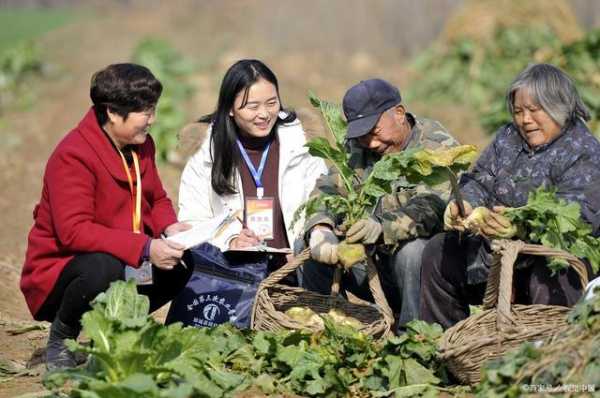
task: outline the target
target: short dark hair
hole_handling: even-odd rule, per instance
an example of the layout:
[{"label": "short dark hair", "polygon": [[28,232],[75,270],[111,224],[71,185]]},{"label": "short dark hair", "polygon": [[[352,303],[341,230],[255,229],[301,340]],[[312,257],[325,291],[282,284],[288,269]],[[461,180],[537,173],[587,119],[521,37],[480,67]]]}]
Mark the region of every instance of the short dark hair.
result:
[{"label": "short dark hair", "polygon": [[[219,195],[236,193],[234,177],[234,172],[241,162],[237,151],[236,142],[238,134],[238,127],[229,112],[233,109],[236,96],[243,92],[242,108],[247,102],[249,88],[260,79],[264,79],[274,85],[279,98],[279,88],[276,76],[262,61],[250,59],[245,59],[237,62],[230,67],[224,76],[221,86],[216,111],[201,118],[200,122],[212,123],[212,130],[210,140],[210,147],[213,158],[213,166],[211,172],[211,184],[215,192]],[[273,133],[281,123],[288,123],[296,119],[296,115],[293,111],[285,110],[281,104],[281,111],[287,114],[284,118],[278,117],[273,128]]]},{"label": "short dark hair", "polygon": [[149,69],[143,66],[131,63],[119,63],[110,65],[95,73],[91,78],[90,93],[98,123],[102,126],[108,121],[107,109],[127,119],[129,112],[139,112],[155,107],[162,92],[162,85]]}]

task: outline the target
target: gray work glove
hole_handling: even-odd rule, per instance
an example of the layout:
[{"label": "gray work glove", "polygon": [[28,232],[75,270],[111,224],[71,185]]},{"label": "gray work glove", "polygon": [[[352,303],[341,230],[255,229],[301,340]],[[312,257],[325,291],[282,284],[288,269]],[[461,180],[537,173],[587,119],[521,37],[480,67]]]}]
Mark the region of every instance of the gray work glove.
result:
[{"label": "gray work glove", "polygon": [[327,264],[337,264],[338,261],[337,248],[339,241],[335,234],[330,230],[322,228],[317,228],[312,231],[309,240],[309,244],[311,252],[311,256],[315,261]]},{"label": "gray work glove", "polygon": [[346,234],[346,241],[349,243],[354,243],[373,244],[377,242],[383,231],[381,223],[372,217],[366,219],[362,219],[358,221],[350,227]]}]

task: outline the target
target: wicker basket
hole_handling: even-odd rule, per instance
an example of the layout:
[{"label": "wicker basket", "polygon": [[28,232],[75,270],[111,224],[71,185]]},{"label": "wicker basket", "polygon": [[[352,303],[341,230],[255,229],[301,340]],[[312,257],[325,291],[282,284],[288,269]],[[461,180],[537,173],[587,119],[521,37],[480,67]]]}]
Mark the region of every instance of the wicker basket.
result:
[{"label": "wicker basket", "polygon": [[501,356],[507,351],[526,341],[540,340],[548,337],[567,325],[566,316],[570,308],[561,306],[545,305],[511,305],[513,267],[519,253],[523,254],[564,258],[577,273],[584,288],[587,283],[587,271],[582,261],[568,253],[538,245],[526,244],[521,241],[497,240],[492,243],[495,260],[490,269],[483,305],[483,311],[473,315],[451,327],[444,333],[440,347],[441,357],[447,364],[452,374],[465,384],[477,384],[481,377],[481,367],[485,361]]},{"label": "wicker basket", "polygon": [[323,295],[300,288],[283,285],[278,283],[285,276],[294,271],[310,257],[310,253],[308,249],[295,257],[289,262],[278,270],[270,274],[259,286],[253,308],[251,321],[252,329],[274,331],[285,329],[306,329],[318,332],[319,327],[315,325],[305,325],[293,319],[284,313],[288,308],[298,306],[307,307],[320,314],[326,313],[331,309],[338,309],[361,322],[363,326],[359,331],[377,338],[389,336],[394,319],[392,311],[389,306],[382,290],[378,274],[372,261],[367,261],[367,268],[370,288],[376,305],[354,297],[350,293],[347,300],[339,294],[339,288],[341,277],[341,269],[337,268],[334,275],[331,295]]}]

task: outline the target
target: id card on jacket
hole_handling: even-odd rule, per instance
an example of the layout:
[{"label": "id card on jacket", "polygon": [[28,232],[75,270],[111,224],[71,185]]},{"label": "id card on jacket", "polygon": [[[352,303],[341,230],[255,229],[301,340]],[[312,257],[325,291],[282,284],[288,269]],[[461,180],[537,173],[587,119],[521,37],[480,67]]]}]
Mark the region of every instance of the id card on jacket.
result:
[{"label": "id card on jacket", "polygon": [[274,222],[274,197],[264,197],[260,199],[256,197],[249,197],[245,199],[246,226],[255,233],[263,240],[274,239],[274,233],[273,229]]}]

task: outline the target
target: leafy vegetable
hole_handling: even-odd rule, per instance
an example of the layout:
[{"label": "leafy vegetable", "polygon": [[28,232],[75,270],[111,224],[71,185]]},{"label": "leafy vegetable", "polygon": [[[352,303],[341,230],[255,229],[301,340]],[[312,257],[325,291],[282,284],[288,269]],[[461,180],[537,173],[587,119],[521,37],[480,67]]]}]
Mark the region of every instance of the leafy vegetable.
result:
[{"label": "leafy vegetable", "polygon": [[[343,218],[341,230],[347,229],[359,220],[368,216],[367,211],[375,207],[377,201],[381,196],[392,193],[393,185],[402,179],[413,185],[423,182],[431,186],[440,184],[448,180],[448,175],[467,168],[476,156],[475,146],[466,145],[445,149],[434,150],[419,148],[413,148],[384,156],[374,164],[372,170],[364,180],[359,177],[349,163],[350,156],[344,144],[346,129],[346,123],[339,105],[322,100],[310,92],[309,97],[312,104],[319,109],[335,141],[332,146],[325,138],[320,137],[311,140],[306,144],[310,154],[328,160],[336,170],[341,192],[327,192],[311,198],[295,212],[293,224],[299,219],[300,214],[304,211],[307,217],[324,210],[336,217]],[[343,241],[338,247],[338,256],[345,269],[350,267],[366,258],[365,250],[362,244],[347,245]]]},{"label": "leafy vegetable", "polygon": [[[230,325],[198,329],[177,324],[163,326],[147,315],[148,298],[137,294],[134,283],[120,281],[112,284],[108,291],[93,302],[91,311],[83,316],[83,331],[94,343],[88,347],[70,341],[69,347],[89,355],[88,363],[83,367],[49,374],[44,381],[45,387],[72,397],[231,397],[243,391],[258,390],[266,394],[295,394],[320,397],[369,397],[384,396],[394,393],[399,396],[401,390],[418,394],[435,394],[438,385],[446,380],[445,371],[436,358],[436,343],[442,332],[440,327],[420,321],[410,322],[406,334],[377,343],[351,326],[335,323],[332,317],[342,317],[339,313],[323,317],[324,329],[316,335],[301,331],[259,332],[237,330]],[[344,322],[351,322],[350,318],[343,316]]]},{"label": "leafy vegetable", "polygon": [[42,75],[45,65],[42,60],[39,48],[33,41],[23,41],[4,49],[0,53],[0,116],[12,105],[26,102],[31,100],[31,92],[34,88],[30,78],[36,76]]},{"label": "leafy vegetable", "polygon": [[600,311],[600,294],[596,294],[593,299],[581,302],[570,312],[568,319],[570,325],[563,330],[559,330],[555,336],[543,342],[525,343],[518,349],[509,352],[501,358],[487,363],[484,367],[482,381],[477,387],[477,396],[505,398],[519,397],[528,394],[544,395],[554,393],[562,393],[566,396],[579,396],[586,393],[596,396],[600,383]]},{"label": "leafy vegetable", "polygon": [[307,217],[324,208],[336,216],[343,216],[345,226],[350,226],[360,219],[367,216],[367,210],[375,206],[378,198],[387,193],[392,193],[392,184],[403,177],[411,184],[425,183],[429,185],[438,185],[448,179],[448,173],[466,169],[476,157],[476,149],[472,144],[437,150],[414,148],[391,154],[387,154],[374,164],[372,171],[365,180],[361,181],[348,163],[349,156],[344,145],[346,126],[340,106],[319,99],[312,92],[309,99],[313,105],[319,108],[335,140],[333,147],[325,138],[317,138],[309,141],[306,145],[311,155],[327,159],[336,168],[344,189],[342,193],[325,194],[312,198],[302,207],[298,211],[306,210]]},{"label": "leafy vegetable", "polygon": [[345,135],[347,124],[339,105],[319,99],[313,92],[309,92],[309,100],[313,106],[319,109],[328,127],[329,131],[333,134],[336,145],[336,149],[344,153],[346,159],[347,156],[344,150]]},{"label": "leafy vegetable", "polygon": [[[535,243],[540,243],[545,246],[566,251],[578,257],[588,259],[595,274],[600,268],[600,240],[592,236],[592,227],[581,218],[580,205],[575,202],[568,203],[556,196],[556,189],[540,187],[535,191],[530,193],[527,204],[521,207],[507,209],[504,213],[517,227],[520,231],[520,238]],[[554,271],[566,268],[568,264],[565,260],[554,258],[549,263],[550,268]]]}]

